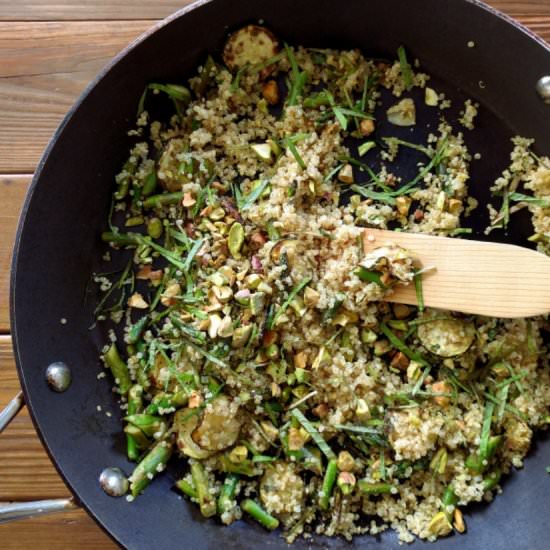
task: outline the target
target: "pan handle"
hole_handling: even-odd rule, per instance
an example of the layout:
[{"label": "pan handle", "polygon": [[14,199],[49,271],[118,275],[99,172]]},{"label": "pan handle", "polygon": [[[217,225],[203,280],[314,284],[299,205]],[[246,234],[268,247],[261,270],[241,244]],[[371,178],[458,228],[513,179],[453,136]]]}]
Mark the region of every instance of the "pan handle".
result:
[{"label": "pan handle", "polygon": [[[57,499],[28,502],[12,502],[8,503],[0,502],[0,524],[6,523],[11,521],[57,512],[73,510],[78,508],[71,497],[68,499]],[[6,428],[24,405],[23,393],[19,392],[0,413],[0,433]]]}]

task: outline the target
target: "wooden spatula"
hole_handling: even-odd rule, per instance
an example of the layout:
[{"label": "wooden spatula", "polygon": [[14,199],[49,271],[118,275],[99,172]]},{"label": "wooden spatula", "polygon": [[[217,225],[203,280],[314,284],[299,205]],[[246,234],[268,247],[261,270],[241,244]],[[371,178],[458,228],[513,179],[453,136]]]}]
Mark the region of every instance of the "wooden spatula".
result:
[{"label": "wooden spatula", "polygon": [[[533,316],[550,312],[550,258],[542,254],[519,246],[382,230],[366,229],[363,242],[366,252],[385,245],[397,245],[409,250],[424,268],[435,267],[422,276],[423,297],[425,306],[494,317],[513,318]],[[396,286],[393,294],[386,299],[391,302],[416,305],[417,299],[414,284]]]}]

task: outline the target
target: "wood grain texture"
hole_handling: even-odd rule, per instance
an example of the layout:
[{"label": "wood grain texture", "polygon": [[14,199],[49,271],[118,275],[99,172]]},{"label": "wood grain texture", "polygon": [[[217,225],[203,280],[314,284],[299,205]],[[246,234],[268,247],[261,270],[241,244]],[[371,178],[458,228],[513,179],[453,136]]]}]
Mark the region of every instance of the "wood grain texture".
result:
[{"label": "wood grain texture", "polygon": [[112,22],[66,22],[0,23],[0,119],[3,123],[0,135],[0,174],[13,173],[32,173],[46,145],[65,114],[87,85],[107,62],[117,53],[153,24],[153,21]]},{"label": "wood grain texture", "polygon": [[[9,501],[43,499],[67,497],[70,493],[57,473],[38,438],[27,409],[23,408],[17,416],[0,436],[0,501]],[[11,338],[5,335],[0,337],[0,410],[17,394],[20,388],[11,347]]]},{"label": "wood grain texture", "polygon": [[[364,250],[367,255],[390,245],[397,245],[409,251],[419,261],[422,268],[436,268],[422,276],[424,303],[429,307],[492,317],[509,318],[529,317],[548,313],[550,309],[550,257],[523,247],[505,244],[372,229],[366,229],[363,233]],[[414,284],[398,285],[387,301],[408,304],[418,304]]]},{"label": "wood grain texture", "polygon": [[47,550],[114,550],[118,547],[95,523],[83,510],[78,510],[66,513],[62,513],[0,525],[0,543],[2,550],[24,550],[28,549]]},{"label": "wood grain texture", "polygon": [[[0,21],[94,20],[103,20],[124,19],[128,20],[147,19],[161,19],[189,4],[193,0],[97,0],[84,2],[76,0],[59,0],[55,2],[48,0],[0,0]],[[489,4],[517,18],[521,18],[529,15],[543,15],[550,16],[550,3],[540,0],[488,0]]]},{"label": "wood grain texture", "polygon": [[30,176],[12,176],[4,177],[0,176],[0,290],[0,334],[9,332],[9,280],[11,257],[19,215],[30,180]]},{"label": "wood grain texture", "polygon": [[0,0],[0,21],[18,21],[79,20],[111,20],[118,19],[127,20],[150,19],[161,19],[184,7],[192,2],[192,0],[97,0],[84,2],[77,0],[59,0],[55,2],[48,0]]}]

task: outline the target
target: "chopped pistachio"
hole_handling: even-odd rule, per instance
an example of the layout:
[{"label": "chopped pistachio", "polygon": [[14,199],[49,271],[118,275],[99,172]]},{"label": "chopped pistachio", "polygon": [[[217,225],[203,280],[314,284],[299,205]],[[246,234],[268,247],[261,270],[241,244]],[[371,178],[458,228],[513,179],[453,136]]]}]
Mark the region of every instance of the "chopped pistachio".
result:
[{"label": "chopped pistachio", "polygon": [[221,207],[217,207],[212,210],[208,215],[209,218],[214,221],[218,221],[222,220],[225,216],[226,215],[225,210]]},{"label": "chopped pistachio", "polygon": [[261,292],[256,292],[250,296],[250,306],[251,313],[255,316],[261,314],[264,309],[265,305],[265,293]]},{"label": "chopped pistachio", "polygon": [[289,305],[296,313],[299,317],[303,317],[307,310],[307,307],[306,307],[302,298],[298,296],[296,296],[290,303]]},{"label": "chopped pistachio", "polygon": [[428,530],[433,534],[437,536],[445,536],[449,534],[452,530],[452,526],[446,516],[445,512],[439,512],[434,515],[428,526]]},{"label": "chopped pistachio", "polygon": [[416,110],[414,101],[407,97],[391,107],[387,111],[387,115],[389,122],[395,125],[404,127],[416,125]]},{"label": "chopped pistachio", "polygon": [[219,271],[218,271],[212,274],[209,279],[213,284],[214,285],[221,287],[227,284],[228,282],[226,277]]},{"label": "chopped pistachio", "polygon": [[360,334],[360,338],[362,343],[371,345],[372,344],[376,341],[378,336],[377,335],[372,329],[367,328],[363,328]]},{"label": "chopped pistachio", "polygon": [[456,507],[453,513],[453,528],[460,533],[464,533],[466,529],[465,523],[464,521],[462,512],[457,508]]},{"label": "chopped pistachio", "polygon": [[374,344],[374,354],[378,357],[385,354],[386,353],[391,350],[391,345],[389,341],[385,339],[380,339],[382,340],[377,340]]},{"label": "chopped pistachio", "polygon": [[395,316],[398,320],[402,320],[407,318],[411,313],[411,308],[408,306],[404,304],[393,304],[393,311]]},{"label": "chopped pistachio", "polygon": [[[437,381],[430,386],[431,391],[435,393],[450,393],[452,390],[450,384],[445,381]],[[442,407],[447,407],[450,403],[450,399],[445,395],[436,395],[433,399],[436,404]]]},{"label": "chopped pistachio", "polygon": [[400,370],[404,371],[408,368],[410,360],[403,352],[399,351],[393,356],[391,362],[391,366]]},{"label": "chopped pistachio", "polygon": [[168,307],[174,304],[176,296],[179,296],[181,293],[181,288],[179,283],[170,283],[166,288],[166,289],[162,294],[160,298],[160,302],[163,306]]},{"label": "chopped pistachio", "polygon": [[129,297],[128,302],[128,306],[132,308],[139,309],[147,309],[150,305],[144,300],[143,296],[139,293],[134,293]]},{"label": "chopped pistachio", "polygon": [[279,355],[279,349],[277,345],[275,344],[271,344],[265,348],[265,354],[268,359],[273,360],[277,359]]},{"label": "chopped pistachio", "polygon": [[427,87],[425,89],[425,104],[428,106],[435,107],[437,106],[439,102],[439,98],[437,92],[431,88]]},{"label": "chopped pistachio", "polygon": [[158,238],[162,235],[163,231],[163,226],[162,222],[159,218],[155,217],[149,220],[147,224],[147,232],[150,237],[154,239]]},{"label": "chopped pistachio", "polygon": [[422,373],[422,365],[414,360],[411,360],[407,369],[407,378],[410,383],[417,382],[420,377]]},{"label": "chopped pistachio", "polygon": [[227,283],[230,287],[231,286],[235,283],[236,275],[233,269],[229,266],[226,265],[219,268],[218,273],[219,273],[226,279]]},{"label": "chopped pistachio", "polygon": [[363,398],[359,398],[356,405],[355,414],[358,420],[363,421],[370,419],[371,415],[370,409],[367,403]]},{"label": "chopped pistachio", "polygon": [[247,288],[253,290],[257,289],[258,287],[262,281],[262,277],[259,275],[255,273],[254,273],[247,276],[244,281]]},{"label": "chopped pistachio", "polygon": [[353,473],[346,471],[342,471],[338,474],[337,483],[338,487],[345,496],[351,493],[356,484],[356,479]]},{"label": "chopped pistachio", "polygon": [[266,282],[262,281],[257,287],[257,290],[266,294],[271,295],[273,291],[272,287],[268,284]]},{"label": "chopped pistachio", "polygon": [[211,314],[209,317],[208,333],[210,338],[213,339],[217,337],[219,327],[220,327],[222,321],[221,317],[217,314]]},{"label": "chopped pistachio", "polygon": [[360,123],[359,130],[362,136],[367,137],[372,134],[375,130],[375,124],[373,120],[371,119],[363,119]]},{"label": "chopped pistachio", "polygon": [[429,466],[432,471],[437,474],[443,475],[445,472],[447,466],[448,456],[447,450],[444,448],[440,448],[433,457],[431,461]]},{"label": "chopped pistachio", "polygon": [[350,472],[354,470],[356,465],[355,466],[355,461],[352,455],[347,451],[342,451],[338,454],[337,463],[338,469],[343,472]]},{"label": "chopped pistachio", "polygon": [[406,196],[400,196],[395,199],[396,203],[396,207],[398,211],[401,216],[407,216],[409,212],[410,207],[412,203],[412,199],[410,197]]},{"label": "chopped pistachio", "polygon": [[233,463],[238,464],[243,462],[247,458],[248,454],[248,450],[246,446],[242,445],[238,445],[232,449],[228,455],[229,460]]},{"label": "chopped pistachio", "polygon": [[463,206],[462,201],[458,199],[452,198],[448,201],[447,209],[449,213],[456,215],[460,214],[461,211]]},{"label": "chopped pistachio", "polygon": [[231,227],[228,237],[228,247],[231,254],[234,258],[240,258],[240,251],[244,242],[244,228],[239,222],[235,222]]},{"label": "chopped pistachio", "polygon": [[231,288],[227,286],[213,286],[211,289],[212,293],[216,298],[219,302],[223,304],[228,302],[233,296],[233,292]]},{"label": "chopped pistachio", "polygon": [[304,304],[308,307],[315,307],[319,301],[320,297],[320,295],[317,291],[312,288],[308,286],[307,286],[304,291]]},{"label": "chopped pistachio", "polygon": [[338,175],[338,180],[344,183],[350,184],[354,183],[353,172],[353,168],[351,164],[346,164],[339,170]]},{"label": "chopped pistachio", "polygon": [[239,304],[247,308],[250,304],[251,294],[250,290],[246,289],[241,289],[234,294],[235,301]]},{"label": "chopped pistachio", "polygon": [[305,444],[310,438],[309,434],[304,428],[300,426],[301,427],[290,427],[288,434],[288,448],[292,451],[296,451],[302,449]]},{"label": "chopped pistachio", "polygon": [[308,355],[306,352],[302,351],[296,354],[295,353],[293,360],[294,366],[297,370],[298,368],[303,369],[307,368],[307,363]]},{"label": "chopped pistachio", "polygon": [[219,337],[226,338],[231,337],[233,334],[232,320],[230,316],[226,315],[222,320],[218,328],[217,334]]},{"label": "chopped pistachio", "polygon": [[271,146],[267,143],[263,143],[259,144],[254,144],[250,146],[259,159],[265,162],[271,162],[272,158],[272,151]]},{"label": "chopped pistachio", "polygon": [[279,91],[277,82],[272,79],[263,84],[262,89],[262,95],[270,105],[276,105],[279,101]]},{"label": "chopped pistachio", "polygon": [[275,426],[269,421],[265,420],[260,422],[260,427],[263,433],[271,443],[272,442],[276,441],[279,435],[279,432]]},{"label": "chopped pistachio", "polygon": [[244,347],[247,343],[249,339],[252,332],[252,325],[246,325],[238,328],[233,331],[232,342],[232,348],[240,348]]}]

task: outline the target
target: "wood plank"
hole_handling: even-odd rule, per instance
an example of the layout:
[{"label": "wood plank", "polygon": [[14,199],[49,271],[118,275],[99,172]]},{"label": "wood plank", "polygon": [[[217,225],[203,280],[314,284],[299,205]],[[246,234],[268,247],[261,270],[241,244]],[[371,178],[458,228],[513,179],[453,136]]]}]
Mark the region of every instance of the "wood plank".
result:
[{"label": "wood plank", "polygon": [[12,251],[19,215],[31,177],[29,176],[0,176],[0,195],[1,199],[0,220],[0,334],[9,332],[9,283],[10,267]]},{"label": "wood plank", "polygon": [[[191,0],[157,0],[153,2],[149,0],[89,0],[85,2],[76,0],[59,0],[54,3],[49,0],[20,0],[16,2],[9,0],[0,0],[0,21],[23,21],[74,20],[101,20],[124,19],[128,20],[147,19],[162,19],[193,1]],[[550,3],[539,0],[488,0],[489,4],[515,17],[520,17],[528,15],[550,15]]]},{"label": "wood plank", "polygon": [[54,3],[50,0],[20,0],[16,2],[12,0],[0,0],[0,21],[15,21],[19,20],[34,21],[63,20],[104,20],[123,19],[127,20],[150,19],[162,19],[192,2],[192,0],[97,0],[90,1],[74,0],[58,0]]},{"label": "wood plank", "polygon": [[540,15],[550,16],[550,3],[545,0],[485,0],[486,3],[504,12],[513,17],[520,18],[527,16]]},{"label": "wood plank", "polygon": [[0,525],[0,534],[1,546],[3,550],[18,550],[35,548],[42,550],[60,550],[64,549],[93,550],[114,550],[118,547],[95,523],[83,510],[76,510],[71,512],[55,514]]},{"label": "wood plank", "polygon": [[[12,501],[57,498],[67,497],[70,493],[55,470],[38,437],[26,408],[23,408],[17,416],[0,436],[0,501]],[[17,393],[20,389],[11,346],[11,338],[5,335],[0,337],[0,409],[4,407]]]},{"label": "wood plank", "polygon": [[67,111],[88,83],[111,58],[135,38],[152,25],[153,21],[124,22],[92,22],[0,23],[0,118],[3,122],[3,130],[0,136],[0,174],[13,173],[32,173],[49,139]]}]

